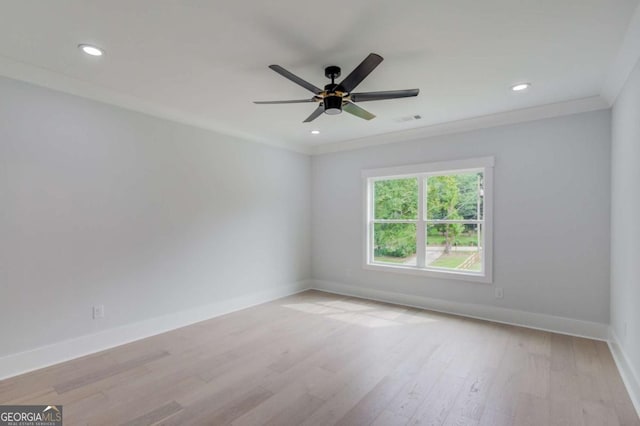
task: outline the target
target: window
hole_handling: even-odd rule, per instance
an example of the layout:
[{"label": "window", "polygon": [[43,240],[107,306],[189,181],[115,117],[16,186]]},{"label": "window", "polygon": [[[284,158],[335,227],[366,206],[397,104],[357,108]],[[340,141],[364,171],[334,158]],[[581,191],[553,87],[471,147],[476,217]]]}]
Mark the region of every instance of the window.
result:
[{"label": "window", "polygon": [[494,158],[483,158],[425,164],[363,171],[366,209],[365,234],[365,268],[491,283],[492,265],[491,261],[492,245],[492,183]]}]

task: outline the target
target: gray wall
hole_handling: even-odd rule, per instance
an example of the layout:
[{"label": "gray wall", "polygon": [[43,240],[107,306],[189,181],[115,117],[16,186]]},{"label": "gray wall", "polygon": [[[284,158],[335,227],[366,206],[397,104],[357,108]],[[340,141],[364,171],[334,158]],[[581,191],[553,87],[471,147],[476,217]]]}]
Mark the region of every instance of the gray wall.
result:
[{"label": "gray wall", "polygon": [[[310,276],[310,157],[247,142],[0,77],[0,342],[0,356],[112,327],[291,284]],[[91,320],[91,305],[105,304],[106,319],[98,321]]]},{"label": "gray wall", "polygon": [[[0,356],[117,326],[283,286],[310,277],[400,293],[542,313],[605,323],[609,322],[610,113],[603,111],[312,157],[244,141],[0,77]],[[494,299],[491,285],[362,270],[362,169],[491,155],[495,156],[494,284],[504,288],[504,299]],[[636,78],[616,107],[616,119],[625,136],[618,136],[612,164],[627,172],[614,171],[614,190],[629,198],[626,188],[638,181],[638,152],[637,103],[638,84]],[[612,274],[617,284],[612,303],[614,323],[618,329],[627,317],[629,335],[638,336],[638,319],[629,300],[638,297],[637,236],[638,225],[627,215],[620,222],[614,207],[614,226],[622,245],[635,244],[635,252],[625,252],[624,276]],[[91,305],[104,303],[107,317],[99,322],[91,320]]]},{"label": "gray wall", "polygon": [[640,380],[640,199],[640,63],[637,64],[613,108],[612,121],[612,183],[611,226],[611,320],[612,326],[627,357],[635,370],[636,380]]},{"label": "gray wall", "polygon": [[[312,158],[312,208],[313,212],[312,241],[312,274],[315,279],[338,282],[367,288],[465,303],[500,306],[513,309],[603,323],[609,323],[610,116],[608,110],[527,123],[318,156]],[[492,285],[364,270],[362,266],[362,233],[363,213],[361,169],[495,155],[494,285],[504,288],[504,299],[495,299]]]}]

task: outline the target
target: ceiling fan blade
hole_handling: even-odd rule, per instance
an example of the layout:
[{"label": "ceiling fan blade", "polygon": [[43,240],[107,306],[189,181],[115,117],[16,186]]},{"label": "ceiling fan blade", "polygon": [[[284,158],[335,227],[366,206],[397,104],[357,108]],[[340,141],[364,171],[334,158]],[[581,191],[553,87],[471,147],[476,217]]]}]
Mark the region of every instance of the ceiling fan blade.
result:
[{"label": "ceiling fan blade", "polygon": [[319,117],[324,111],[324,107],[323,104],[320,104],[312,114],[306,119],[303,122],[307,123],[312,121]]},{"label": "ceiling fan blade", "polygon": [[313,102],[317,101],[313,98],[309,99],[293,100],[271,101],[255,101],[252,103],[257,104],[284,104],[305,103]]},{"label": "ceiling fan blade", "polygon": [[343,106],[343,111],[345,111],[360,118],[367,120],[370,120],[376,117],[375,115],[356,105],[350,102],[346,102]]},{"label": "ceiling fan blade", "polygon": [[372,92],[351,93],[350,97],[353,102],[358,102],[371,101],[392,99],[409,97],[413,97],[419,95],[419,89],[409,89],[405,90],[382,91]]},{"label": "ceiling fan blade", "polygon": [[269,68],[295,83],[316,94],[320,93],[322,90],[314,85],[306,81],[278,65],[270,65]]},{"label": "ceiling fan blade", "polygon": [[345,92],[350,92],[356,88],[383,60],[381,56],[372,52],[340,83]]}]

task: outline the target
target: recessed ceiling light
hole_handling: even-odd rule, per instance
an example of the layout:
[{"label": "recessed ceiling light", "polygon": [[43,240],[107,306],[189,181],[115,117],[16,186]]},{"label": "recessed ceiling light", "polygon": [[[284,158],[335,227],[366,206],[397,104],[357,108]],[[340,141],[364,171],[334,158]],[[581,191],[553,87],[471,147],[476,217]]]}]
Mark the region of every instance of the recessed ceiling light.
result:
[{"label": "recessed ceiling light", "polygon": [[85,53],[92,56],[101,56],[103,55],[103,51],[99,48],[91,45],[85,44],[79,44],[78,47],[79,48]]},{"label": "recessed ceiling light", "polygon": [[313,130],[312,129],[311,134],[316,135],[320,134],[320,131],[318,130]]},{"label": "recessed ceiling light", "polygon": [[520,83],[513,86],[511,87],[512,91],[516,91],[516,92],[525,90],[531,87],[531,84],[529,83]]}]

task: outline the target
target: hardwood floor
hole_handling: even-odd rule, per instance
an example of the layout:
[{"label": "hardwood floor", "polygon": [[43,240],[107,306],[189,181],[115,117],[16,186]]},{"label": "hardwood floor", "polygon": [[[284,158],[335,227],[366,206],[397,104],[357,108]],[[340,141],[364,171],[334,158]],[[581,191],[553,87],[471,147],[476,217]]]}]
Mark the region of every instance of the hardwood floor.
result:
[{"label": "hardwood floor", "polygon": [[65,424],[193,425],[412,425],[640,425],[638,418],[605,343],[364,300],[309,291],[0,382],[0,404],[63,404]]}]

